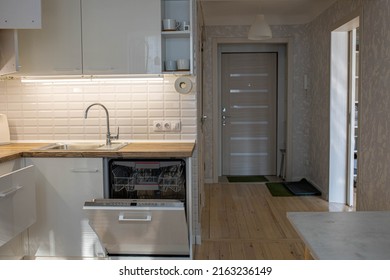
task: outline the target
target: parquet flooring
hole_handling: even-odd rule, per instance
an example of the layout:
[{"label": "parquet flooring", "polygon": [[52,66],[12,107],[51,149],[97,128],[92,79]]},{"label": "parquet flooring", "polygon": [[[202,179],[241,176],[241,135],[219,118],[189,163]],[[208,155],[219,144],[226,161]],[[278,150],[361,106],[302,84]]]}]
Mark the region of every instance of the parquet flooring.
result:
[{"label": "parquet flooring", "polygon": [[304,245],[286,217],[286,212],[313,211],[329,211],[329,204],[320,197],[312,196],[272,197],[264,183],[250,183],[244,184],[221,183],[217,184],[205,184],[206,202],[201,214],[202,236],[202,245],[195,245],[195,259],[202,260],[208,259],[217,260],[252,260],[256,259],[273,260],[297,260],[304,259]]}]

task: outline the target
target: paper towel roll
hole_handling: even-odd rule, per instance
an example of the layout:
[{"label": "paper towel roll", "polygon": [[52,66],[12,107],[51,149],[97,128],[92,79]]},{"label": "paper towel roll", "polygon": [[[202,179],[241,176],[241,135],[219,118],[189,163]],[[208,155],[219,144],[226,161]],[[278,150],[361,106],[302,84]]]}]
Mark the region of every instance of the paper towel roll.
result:
[{"label": "paper towel roll", "polygon": [[176,91],[183,94],[187,94],[191,91],[192,87],[192,81],[187,77],[180,77],[176,79],[175,83],[175,87]]}]

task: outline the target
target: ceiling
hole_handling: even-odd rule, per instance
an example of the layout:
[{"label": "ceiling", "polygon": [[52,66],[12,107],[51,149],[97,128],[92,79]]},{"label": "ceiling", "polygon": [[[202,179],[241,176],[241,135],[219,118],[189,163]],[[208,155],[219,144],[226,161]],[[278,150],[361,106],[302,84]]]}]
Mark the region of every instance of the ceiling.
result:
[{"label": "ceiling", "polygon": [[204,25],[250,25],[254,19],[256,14],[264,14],[268,23],[272,25],[281,25],[302,24],[310,22],[330,6],[338,0],[198,0],[200,3],[204,21]]}]

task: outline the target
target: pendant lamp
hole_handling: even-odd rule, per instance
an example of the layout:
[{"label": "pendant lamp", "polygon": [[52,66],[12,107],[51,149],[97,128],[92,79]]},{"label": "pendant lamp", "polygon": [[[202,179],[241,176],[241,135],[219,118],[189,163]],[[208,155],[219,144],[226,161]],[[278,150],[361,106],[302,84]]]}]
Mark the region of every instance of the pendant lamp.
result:
[{"label": "pendant lamp", "polygon": [[265,20],[265,16],[261,14],[257,14],[255,19],[249,30],[248,35],[248,39],[251,40],[264,40],[272,38],[272,32],[270,28],[270,27]]}]

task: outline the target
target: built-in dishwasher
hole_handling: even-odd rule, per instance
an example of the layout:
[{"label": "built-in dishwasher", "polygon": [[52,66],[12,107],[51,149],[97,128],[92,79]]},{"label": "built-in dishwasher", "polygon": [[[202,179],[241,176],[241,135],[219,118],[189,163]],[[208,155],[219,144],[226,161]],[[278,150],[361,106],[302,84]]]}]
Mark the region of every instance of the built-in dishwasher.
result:
[{"label": "built-in dishwasher", "polygon": [[98,198],[91,201],[86,201],[83,209],[87,212],[90,224],[96,233],[109,259],[138,257],[159,258],[165,257],[172,258],[189,258],[190,254],[189,232],[187,224],[186,205],[186,165],[184,160],[143,160],[105,159],[105,183],[104,198]]}]

